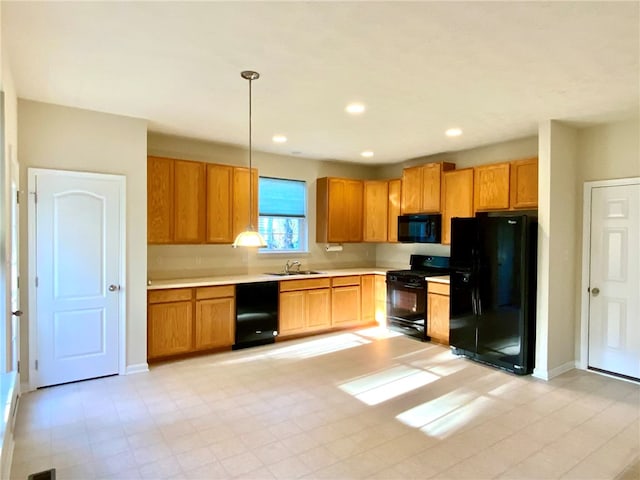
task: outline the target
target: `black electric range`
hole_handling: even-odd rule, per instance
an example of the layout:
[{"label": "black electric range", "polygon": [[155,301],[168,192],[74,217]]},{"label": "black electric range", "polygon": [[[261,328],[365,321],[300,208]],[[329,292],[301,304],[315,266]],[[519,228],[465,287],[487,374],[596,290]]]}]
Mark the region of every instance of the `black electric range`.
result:
[{"label": "black electric range", "polygon": [[410,270],[396,270],[388,271],[386,276],[387,290],[387,323],[389,328],[424,341],[431,340],[427,334],[428,328],[427,307],[427,278],[434,276],[449,275],[449,257],[417,255],[410,256]]}]

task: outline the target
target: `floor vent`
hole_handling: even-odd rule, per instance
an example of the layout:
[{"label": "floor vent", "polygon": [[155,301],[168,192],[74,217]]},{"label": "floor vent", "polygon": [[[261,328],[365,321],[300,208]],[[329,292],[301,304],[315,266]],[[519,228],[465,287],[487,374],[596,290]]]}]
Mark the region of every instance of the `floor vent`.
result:
[{"label": "floor vent", "polygon": [[56,478],[55,469],[50,469],[44,471],[32,474],[28,476],[27,480],[55,480]]}]

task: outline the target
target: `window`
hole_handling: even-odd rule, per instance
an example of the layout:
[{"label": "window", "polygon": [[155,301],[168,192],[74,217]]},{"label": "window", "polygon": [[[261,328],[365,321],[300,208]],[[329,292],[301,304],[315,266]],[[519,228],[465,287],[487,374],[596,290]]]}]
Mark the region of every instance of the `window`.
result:
[{"label": "window", "polygon": [[259,232],[267,242],[267,247],[262,249],[261,252],[303,252],[307,250],[306,197],[306,182],[302,181],[264,177],[259,177],[259,213],[258,228]]}]

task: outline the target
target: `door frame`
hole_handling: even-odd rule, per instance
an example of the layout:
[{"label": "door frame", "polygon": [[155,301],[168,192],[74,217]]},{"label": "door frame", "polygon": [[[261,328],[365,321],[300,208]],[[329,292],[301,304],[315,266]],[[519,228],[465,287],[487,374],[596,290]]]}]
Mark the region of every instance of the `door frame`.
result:
[{"label": "door frame", "polygon": [[580,357],[577,363],[577,367],[584,370],[588,370],[588,363],[589,343],[588,339],[589,325],[589,309],[590,295],[588,291],[590,280],[591,238],[591,200],[593,188],[605,187],[622,186],[640,184],[640,177],[630,177],[628,178],[585,182],[583,188],[583,219],[582,262],[581,288],[580,292],[581,304],[580,327]]},{"label": "door frame", "polygon": [[90,179],[103,179],[113,181],[118,183],[120,195],[120,210],[119,214],[120,234],[120,265],[119,284],[121,288],[120,293],[118,335],[118,375],[126,375],[126,307],[127,303],[126,270],[126,176],[122,175],[65,170],[61,170],[37,168],[28,168],[28,213],[27,217],[28,231],[28,268],[29,342],[29,390],[36,390],[38,383],[38,372],[35,368],[35,360],[37,356],[37,309],[35,277],[37,272],[36,263],[36,177],[43,174]]}]

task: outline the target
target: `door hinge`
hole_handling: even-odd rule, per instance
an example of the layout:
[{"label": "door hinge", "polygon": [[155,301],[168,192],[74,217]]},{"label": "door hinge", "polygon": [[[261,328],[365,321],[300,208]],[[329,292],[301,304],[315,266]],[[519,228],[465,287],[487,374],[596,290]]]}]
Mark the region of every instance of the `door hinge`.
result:
[{"label": "door hinge", "polygon": [[20,361],[17,361],[17,373],[20,373]]},{"label": "door hinge", "polygon": [[16,279],[16,288],[19,289],[20,287],[20,276],[17,276]]},{"label": "door hinge", "polygon": [[35,370],[38,370],[38,361],[36,358],[35,363]]},{"label": "door hinge", "polygon": [[19,204],[20,203],[19,198],[20,191],[18,189],[16,192],[16,204]]},{"label": "door hinge", "polygon": [[39,285],[39,281],[37,275],[35,278],[35,286],[38,287]]}]

